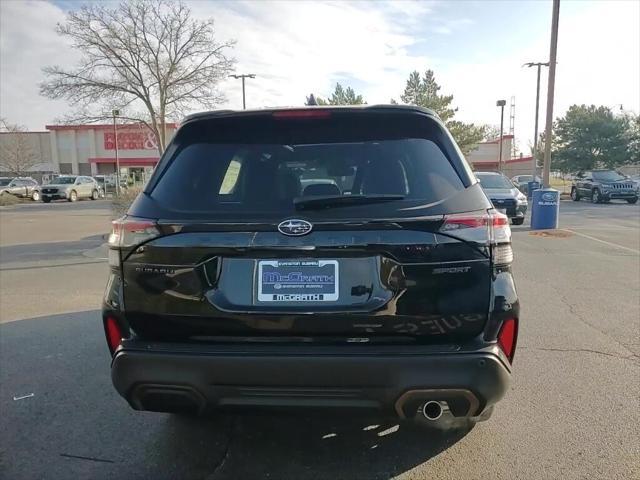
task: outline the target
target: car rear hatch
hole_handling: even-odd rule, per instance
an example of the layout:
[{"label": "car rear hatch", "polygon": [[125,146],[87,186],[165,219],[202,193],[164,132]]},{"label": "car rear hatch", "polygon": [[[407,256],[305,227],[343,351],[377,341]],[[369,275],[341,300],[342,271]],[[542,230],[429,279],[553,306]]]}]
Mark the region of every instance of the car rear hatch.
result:
[{"label": "car rear hatch", "polygon": [[123,219],[115,222],[112,243],[123,279],[123,302],[128,324],[140,338],[207,341],[260,341],[443,342],[478,335],[483,329],[490,309],[492,221],[491,205],[477,184],[471,182],[467,168],[440,122],[425,113],[399,110],[329,110],[317,109],[214,116],[186,122],[173,141],[148,186]]}]

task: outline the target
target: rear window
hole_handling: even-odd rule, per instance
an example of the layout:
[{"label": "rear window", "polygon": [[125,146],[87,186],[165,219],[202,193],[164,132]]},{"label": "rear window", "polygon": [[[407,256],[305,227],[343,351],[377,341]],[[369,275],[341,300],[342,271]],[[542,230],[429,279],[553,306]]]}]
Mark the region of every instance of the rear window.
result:
[{"label": "rear window", "polygon": [[[437,138],[417,138],[414,131],[404,135],[376,123],[364,132],[361,125],[348,131],[332,122],[280,122],[272,120],[267,128],[246,129],[244,135],[236,130],[226,136],[223,129],[197,127],[190,132],[181,132],[176,150],[149,195],[168,211],[207,212],[222,217],[244,218],[248,217],[277,218],[297,214],[295,200],[314,197],[394,195],[401,198],[382,204],[330,206],[334,216],[350,215],[357,211],[359,216],[374,217],[381,215],[381,210],[394,210],[437,202],[464,190],[464,185],[450,161],[438,144]],[[314,211],[305,211],[305,216],[314,216]],[[429,131],[420,132],[428,137]]]}]

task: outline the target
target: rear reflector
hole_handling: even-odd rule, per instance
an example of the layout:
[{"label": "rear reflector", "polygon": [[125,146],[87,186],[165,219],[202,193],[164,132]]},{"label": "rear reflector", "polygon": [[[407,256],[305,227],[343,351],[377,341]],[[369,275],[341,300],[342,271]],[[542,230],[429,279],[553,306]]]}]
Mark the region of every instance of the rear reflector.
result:
[{"label": "rear reflector", "polygon": [[111,317],[107,317],[105,321],[105,329],[106,337],[109,349],[112,354],[120,344],[123,337],[121,329],[115,318]]},{"label": "rear reflector", "polygon": [[272,114],[273,118],[278,119],[299,119],[322,118],[327,118],[331,117],[331,111],[329,110],[313,108],[308,109],[294,110],[287,110],[277,111]]},{"label": "rear reflector", "polygon": [[513,360],[517,339],[518,327],[516,319],[511,318],[504,321],[498,334],[498,344],[511,363]]}]

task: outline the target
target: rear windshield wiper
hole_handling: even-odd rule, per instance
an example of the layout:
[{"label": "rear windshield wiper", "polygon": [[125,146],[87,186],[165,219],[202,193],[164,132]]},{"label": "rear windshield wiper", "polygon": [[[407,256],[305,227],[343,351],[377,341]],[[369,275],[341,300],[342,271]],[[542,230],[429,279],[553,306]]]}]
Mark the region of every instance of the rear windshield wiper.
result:
[{"label": "rear windshield wiper", "polygon": [[340,195],[299,197],[294,199],[294,207],[299,210],[310,209],[316,209],[356,205],[370,204],[404,199],[404,195],[384,194],[374,194],[370,195]]}]

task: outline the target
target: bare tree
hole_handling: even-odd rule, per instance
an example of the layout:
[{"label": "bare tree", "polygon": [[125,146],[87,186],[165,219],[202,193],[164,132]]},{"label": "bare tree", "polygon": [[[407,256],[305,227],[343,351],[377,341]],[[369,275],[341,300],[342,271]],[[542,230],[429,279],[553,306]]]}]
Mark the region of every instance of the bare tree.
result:
[{"label": "bare tree", "polygon": [[41,94],[52,99],[67,99],[77,110],[67,121],[89,123],[109,119],[114,108],[120,110],[120,118],[143,123],[154,133],[160,153],[164,150],[166,143],[166,122],[179,119],[189,109],[197,105],[212,108],[224,98],[217,87],[219,82],[231,72],[235,61],[226,55],[234,41],[216,42],[213,19],[201,20],[193,18],[190,10],[184,3],[165,0],[133,0],[123,2],[114,9],[99,3],[92,3],[68,14],[66,22],[57,26],[57,33],[71,40],[73,46],[83,54],[77,68],[68,69],[58,66],[50,66],[43,69],[47,79],[40,85]]},{"label": "bare tree", "polygon": [[29,138],[26,128],[15,124],[8,124],[4,119],[0,119],[0,128],[3,133],[0,136],[0,169],[16,176],[24,175],[30,168],[40,163],[40,158],[34,151]]}]

